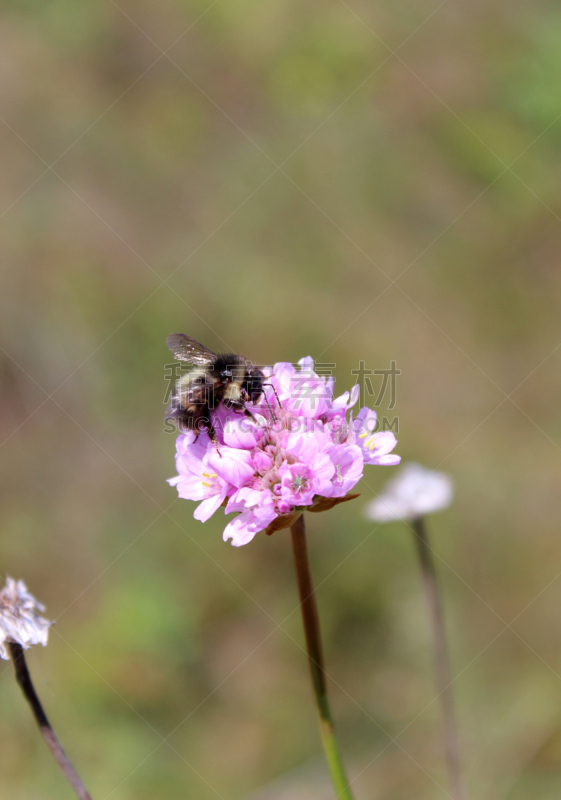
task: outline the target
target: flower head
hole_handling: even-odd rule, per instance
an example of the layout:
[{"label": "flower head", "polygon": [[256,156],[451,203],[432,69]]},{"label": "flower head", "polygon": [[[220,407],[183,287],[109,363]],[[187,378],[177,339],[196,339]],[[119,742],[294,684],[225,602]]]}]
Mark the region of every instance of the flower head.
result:
[{"label": "flower head", "polygon": [[5,587],[0,590],[0,657],[7,660],[9,656],[5,644],[11,642],[21,645],[23,649],[28,649],[31,645],[38,644],[47,645],[48,629],[53,623],[39,616],[38,612],[44,612],[44,606],[35,599],[27,590],[26,584],[22,580],[16,581],[7,576]]},{"label": "flower head", "polygon": [[258,404],[246,406],[253,416],[249,417],[221,405],[213,414],[213,425],[218,438],[218,448],[210,439],[205,429],[196,437],[192,431],[178,435],[176,462],[178,475],[167,482],[177,487],[180,498],[201,501],[195,512],[196,518],[204,522],[223,504],[226,513],[240,512],[224,529],[223,538],[238,546],[249,543],[259,531],[272,532],[291,525],[304,509],[324,510],[353,497],[348,494],[361,478],[365,464],[398,464],[401,458],[391,453],[397,442],[392,432],[377,432],[378,424],[375,412],[363,407],[354,421],[346,416],[358,399],[358,386],[334,400],[333,395],[334,379],[316,374],[311,357],[299,361],[299,367],[282,362],[263,370],[266,380],[263,397]]},{"label": "flower head", "polygon": [[383,493],[370,503],[365,510],[368,517],[379,522],[385,522],[395,520],[411,520],[424,514],[443,509],[449,506],[453,498],[453,481],[447,474],[433,471],[415,463],[407,463],[393,479],[388,482]]}]

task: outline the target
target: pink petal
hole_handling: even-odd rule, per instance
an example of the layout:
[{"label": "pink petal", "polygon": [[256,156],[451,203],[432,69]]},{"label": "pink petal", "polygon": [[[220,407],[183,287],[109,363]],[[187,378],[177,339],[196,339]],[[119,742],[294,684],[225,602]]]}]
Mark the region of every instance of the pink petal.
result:
[{"label": "pink petal", "polygon": [[224,446],[220,448],[220,454],[216,451],[211,454],[208,459],[209,464],[218,475],[234,487],[239,488],[254,476],[254,470],[251,455],[247,450],[238,450]]},{"label": "pink petal", "polygon": [[205,499],[198,505],[194,513],[194,518],[202,522],[207,521],[212,516],[222,503],[226,493],[224,490],[223,492],[212,497]]},{"label": "pink petal", "polygon": [[242,546],[250,542],[258,532],[264,530],[277,515],[273,508],[258,515],[253,511],[245,511],[229,523],[225,529],[223,535],[224,542],[232,538],[232,545],[237,547]]}]

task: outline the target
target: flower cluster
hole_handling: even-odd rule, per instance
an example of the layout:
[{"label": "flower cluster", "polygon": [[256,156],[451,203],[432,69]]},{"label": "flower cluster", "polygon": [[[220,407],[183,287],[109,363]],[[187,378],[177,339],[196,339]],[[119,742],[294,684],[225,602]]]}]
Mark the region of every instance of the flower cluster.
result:
[{"label": "flower cluster", "polygon": [[223,537],[237,547],[249,543],[259,531],[272,532],[291,525],[304,509],[320,511],[351,498],[349,493],[362,476],[365,464],[396,465],[401,458],[391,453],[397,442],[392,432],[378,431],[376,413],[365,407],[355,417],[346,415],[358,400],[359,386],[335,399],[333,395],[334,378],[316,374],[312,358],[303,358],[298,369],[290,363],[278,363],[272,368],[264,368],[266,384],[260,405],[247,405],[251,418],[221,405],[213,414],[213,423],[218,439],[217,447],[210,439],[206,431],[181,433],[177,440],[176,464],[178,475],[167,482],[177,487],[179,497],[200,502],[193,516],[204,523],[222,504],[226,513],[240,512],[224,529]]},{"label": "flower cluster", "polygon": [[9,656],[5,644],[7,642],[13,642],[26,649],[35,644],[47,645],[48,632],[51,622],[39,616],[37,612],[44,612],[44,607],[28,591],[24,582],[7,577],[5,587],[0,590],[0,657],[7,660]]},{"label": "flower cluster", "polygon": [[379,522],[386,522],[396,520],[412,520],[425,514],[440,510],[449,506],[453,498],[453,483],[451,478],[444,473],[433,471],[415,463],[411,462],[401,468],[397,475],[386,485],[384,492],[371,502],[366,508],[366,514],[369,518]]}]

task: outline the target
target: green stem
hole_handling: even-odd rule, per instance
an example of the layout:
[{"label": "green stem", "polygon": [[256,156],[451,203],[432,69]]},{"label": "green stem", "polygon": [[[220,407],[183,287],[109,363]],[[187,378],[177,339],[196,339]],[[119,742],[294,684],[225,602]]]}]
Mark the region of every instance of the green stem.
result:
[{"label": "green stem", "polygon": [[411,523],[415,534],[414,538],[417,546],[427,603],[432,625],[435,651],[435,666],[437,687],[441,704],[444,727],[444,748],[449,780],[454,800],[465,800],[466,794],[462,778],[460,749],[452,689],[452,680],[445,627],[442,610],[442,606],[439,596],[435,567],[423,517],[417,517]]},{"label": "green stem", "polygon": [[320,730],[325,754],[336,793],[336,797],[342,800],[353,800],[339,747],[335,736],[333,720],[328,699],[324,667],[319,620],[309,562],[305,533],[304,517],[303,513],[291,527],[292,545],[307,649],[314,692],[319,715]]}]

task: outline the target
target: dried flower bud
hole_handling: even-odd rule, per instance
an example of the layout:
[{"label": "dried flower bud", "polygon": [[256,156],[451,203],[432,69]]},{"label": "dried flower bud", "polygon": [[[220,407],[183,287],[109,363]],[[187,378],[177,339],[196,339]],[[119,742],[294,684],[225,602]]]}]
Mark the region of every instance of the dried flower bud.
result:
[{"label": "dried flower bud", "polygon": [[24,582],[7,577],[5,587],[0,590],[0,657],[9,660],[9,655],[5,646],[6,641],[19,644],[22,648],[27,649],[32,645],[37,644],[47,645],[48,629],[53,623],[39,616],[38,612],[44,612],[44,606],[35,599],[28,591]]}]

